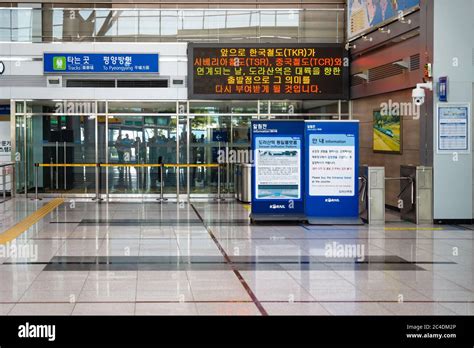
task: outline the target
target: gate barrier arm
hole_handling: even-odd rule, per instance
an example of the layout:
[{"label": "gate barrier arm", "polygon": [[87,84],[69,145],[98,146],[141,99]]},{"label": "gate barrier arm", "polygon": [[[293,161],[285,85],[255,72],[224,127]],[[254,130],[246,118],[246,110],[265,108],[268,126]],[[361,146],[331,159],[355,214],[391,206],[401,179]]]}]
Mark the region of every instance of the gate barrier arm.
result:
[{"label": "gate barrier arm", "polygon": [[405,192],[408,187],[411,187],[411,204],[415,203],[414,202],[414,179],[411,177],[385,177],[385,180],[389,181],[390,180],[395,180],[399,181],[406,180],[410,182],[401,190],[401,191],[397,197],[399,199],[404,192]]}]

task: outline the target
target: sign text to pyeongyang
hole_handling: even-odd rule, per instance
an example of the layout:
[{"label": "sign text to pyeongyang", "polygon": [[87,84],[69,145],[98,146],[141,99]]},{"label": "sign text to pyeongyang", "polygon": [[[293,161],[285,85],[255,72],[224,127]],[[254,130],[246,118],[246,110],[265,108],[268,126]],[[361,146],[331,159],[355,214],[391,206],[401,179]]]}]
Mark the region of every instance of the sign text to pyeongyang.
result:
[{"label": "sign text to pyeongyang", "polygon": [[44,53],[43,61],[44,63],[44,73],[54,73],[58,74],[71,73],[159,73],[159,54],[135,53],[130,54],[126,53]]}]

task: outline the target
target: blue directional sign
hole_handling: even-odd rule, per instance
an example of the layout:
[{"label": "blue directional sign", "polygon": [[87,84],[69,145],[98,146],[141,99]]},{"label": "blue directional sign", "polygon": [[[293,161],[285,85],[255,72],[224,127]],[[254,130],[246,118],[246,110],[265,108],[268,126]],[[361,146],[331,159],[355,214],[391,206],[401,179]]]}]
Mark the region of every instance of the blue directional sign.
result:
[{"label": "blue directional sign", "polygon": [[252,173],[252,202],[251,206],[252,212],[251,216],[253,220],[304,220],[304,188],[303,172],[304,168],[303,157],[303,140],[304,121],[285,121],[269,120],[267,121],[252,121],[251,128],[253,162]]},{"label": "blue directional sign", "polygon": [[44,53],[43,61],[44,65],[43,73],[54,73],[58,74],[75,73],[159,73],[159,55],[146,53],[142,54],[132,53],[133,54],[123,53]]},{"label": "blue directional sign", "polygon": [[226,129],[218,130],[220,129],[214,129],[212,133],[212,141],[217,142],[227,142],[228,140],[228,133]]},{"label": "blue directional sign", "polygon": [[305,121],[305,141],[306,173],[305,212],[309,223],[359,223],[358,198],[358,161],[359,143],[358,139],[359,125],[358,121]]}]

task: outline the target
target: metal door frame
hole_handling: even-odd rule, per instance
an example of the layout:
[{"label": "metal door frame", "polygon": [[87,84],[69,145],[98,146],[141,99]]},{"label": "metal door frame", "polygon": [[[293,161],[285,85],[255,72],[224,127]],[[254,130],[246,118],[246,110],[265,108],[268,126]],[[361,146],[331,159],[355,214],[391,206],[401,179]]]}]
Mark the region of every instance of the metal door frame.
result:
[{"label": "metal door frame", "polygon": [[[186,134],[186,155],[185,163],[190,164],[191,116],[203,116],[203,114],[191,113],[189,100],[91,100],[69,99],[57,100],[57,102],[89,102],[95,106],[94,113],[42,113],[28,112],[26,103],[33,100],[21,99],[10,99],[11,118],[11,137],[12,159],[16,161],[16,155],[20,146],[24,149],[23,156],[17,164],[24,166],[23,178],[17,182],[23,181],[24,195],[28,198],[28,182],[29,172],[28,168],[27,119],[29,117],[65,115],[69,117],[74,116],[95,116],[95,159],[97,164],[99,160],[99,127],[98,116],[105,116],[105,163],[109,164],[109,116],[167,116],[176,118],[176,163],[180,163],[180,136],[179,132],[180,118],[187,118],[184,123]],[[337,116],[340,120],[343,116],[341,109],[341,100],[337,101],[337,113],[317,113],[307,114],[295,113],[291,114],[287,113],[275,114],[271,112],[271,100],[257,100],[257,113],[222,113],[212,114],[212,116],[223,117],[230,117],[231,139],[230,145],[233,144],[232,117],[269,118],[274,116],[290,118],[296,116],[319,117]],[[109,113],[109,102],[132,102],[149,103],[172,102],[176,104],[175,113]],[[176,197],[176,201],[180,201],[183,194],[188,202],[191,198],[190,186],[191,174],[190,168],[186,168],[186,189],[184,194],[180,192],[180,168],[176,168],[176,193],[167,195]],[[105,167],[105,200],[127,198],[138,198],[135,193],[111,194],[109,187],[109,168]],[[23,144],[19,144],[16,138],[16,121],[18,116],[22,116],[23,128],[22,132]],[[90,193],[69,193],[68,196],[82,198],[90,197]],[[348,101],[348,112],[346,117],[352,120],[352,102]],[[139,197],[156,198],[159,194],[151,193],[147,194],[141,193]],[[212,193],[194,196],[194,198],[211,197],[216,195]],[[21,113],[17,113],[16,107],[18,102],[23,104],[23,109]],[[99,112],[98,103],[104,103],[105,107],[104,112]],[[64,194],[58,193],[51,193],[44,195],[54,197]],[[262,113],[261,106],[267,104],[267,111]],[[214,102],[210,100],[193,100],[193,102]],[[99,169],[95,168],[95,175],[98,181]],[[185,105],[186,110],[181,113],[180,106]],[[231,176],[227,173],[228,180],[227,187]],[[45,98],[45,102],[53,101]]]}]

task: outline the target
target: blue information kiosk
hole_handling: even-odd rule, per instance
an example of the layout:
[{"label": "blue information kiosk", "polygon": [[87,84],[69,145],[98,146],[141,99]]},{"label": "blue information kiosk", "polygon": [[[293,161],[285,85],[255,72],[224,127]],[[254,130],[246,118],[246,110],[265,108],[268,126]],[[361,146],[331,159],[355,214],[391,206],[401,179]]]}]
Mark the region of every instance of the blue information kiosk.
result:
[{"label": "blue information kiosk", "polygon": [[359,121],[305,121],[305,161],[306,165],[305,174],[305,213],[309,224],[362,224],[359,217],[358,202],[359,197],[358,188]]},{"label": "blue information kiosk", "polygon": [[276,120],[256,120],[251,122],[251,138],[253,162],[252,171],[252,184],[251,221],[304,221],[304,178],[304,122],[300,121]]}]

